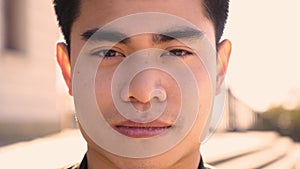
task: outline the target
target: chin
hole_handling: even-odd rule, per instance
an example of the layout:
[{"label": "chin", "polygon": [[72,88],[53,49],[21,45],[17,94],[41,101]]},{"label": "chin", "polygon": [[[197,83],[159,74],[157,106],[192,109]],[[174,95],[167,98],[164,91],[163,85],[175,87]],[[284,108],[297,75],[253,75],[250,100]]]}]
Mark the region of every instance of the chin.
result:
[{"label": "chin", "polygon": [[188,135],[187,138],[177,145],[172,149],[160,155],[155,156],[147,158],[140,158],[142,159],[134,158],[128,158],[116,155],[106,151],[93,142],[82,129],[82,134],[88,144],[88,152],[107,162],[107,166],[114,166],[115,168],[126,169],[171,169],[175,167],[183,168],[182,161],[188,162],[189,164],[197,162],[196,166],[198,165],[197,161],[200,156],[199,147],[201,142],[191,139],[191,135]]}]

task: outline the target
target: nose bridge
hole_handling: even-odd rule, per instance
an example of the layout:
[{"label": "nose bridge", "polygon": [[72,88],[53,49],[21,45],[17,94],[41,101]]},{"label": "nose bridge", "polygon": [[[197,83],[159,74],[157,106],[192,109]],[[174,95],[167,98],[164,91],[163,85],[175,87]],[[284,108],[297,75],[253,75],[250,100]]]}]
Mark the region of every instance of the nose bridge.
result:
[{"label": "nose bridge", "polygon": [[130,83],[129,90],[129,97],[133,98],[139,101],[140,102],[145,103],[150,102],[150,100],[156,97],[162,100],[164,96],[160,96],[165,92],[162,86],[161,85],[161,78],[160,73],[158,70],[154,69],[148,69],[140,72],[134,77]]},{"label": "nose bridge", "polygon": [[129,44],[131,48],[133,51],[134,52],[145,49],[148,49],[153,47],[152,38],[153,35],[150,33],[143,33],[145,34],[140,34],[132,36],[131,39],[131,43]]}]

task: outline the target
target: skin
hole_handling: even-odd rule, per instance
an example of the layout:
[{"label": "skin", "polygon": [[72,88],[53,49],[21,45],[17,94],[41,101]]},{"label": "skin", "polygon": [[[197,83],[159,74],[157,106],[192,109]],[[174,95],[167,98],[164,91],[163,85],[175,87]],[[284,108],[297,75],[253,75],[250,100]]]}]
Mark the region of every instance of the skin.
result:
[{"label": "skin", "polygon": [[[81,14],[77,20],[73,24],[71,32],[71,62],[69,58],[65,43],[57,43],[57,60],[60,66],[71,96],[72,94],[72,71],[79,53],[85,43],[81,36],[83,32],[92,28],[98,28],[113,20],[126,15],[143,12],[159,12],[172,14],[186,19],[195,25],[204,32],[211,44],[215,44],[215,37],[214,28],[212,22],[205,17],[201,2],[198,0],[179,0],[154,0],[150,1],[142,0],[104,0],[100,1],[94,0],[82,0]],[[214,97],[211,92],[207,92],[210,88],[209,77],[196,56],[190,55],[182,58],[183,62],[190,68],[195,76],[198,83],[198,89],[202,94],[200,98],[199,114],[192,129],[185,139],[169,151],[160,155],[149,158],[139,159],[134,159],[117,156],[104,150],[92,141],[81,127],[81,131],[88,144],[88,151],[87,153],[89,169],[116,169],[120,168],[125,169],[166,169],[197,168],[200,160],[200,145],[199,134],[204,137],[207,127],[207,122],[210,117],[210,108],[211,104],[209,100]],[[178,106],[181,101],[179,96],[180,94],[178,86],[172,77],[158,70],[148,70],[140,73],[131,82],[129,93],[126,94],[129,100],[138,110],[145,110],[149,106],[150,92],[158,88],[163,89],[167,96],[167,104],[166,112],[158,119],[167,124],[172,125],[177,114]],[[122,56],[116,56],[104,61],[102,66],[98,70],[95,83],[96,89],[97,102],[108,122],[113,126],[125,119],[119,115],[112,103],[112,99],[110,91],[110,86],[113,72],[117,66],[122,60]],[[131,43],[127,45],[117,44],[113,49],[126,56],[143,49],[152,48],[157,48],[166,50],[174,48],[187,49],[184,45],[177,41],[173,41],[160,44],[156,44],[151,41],[152,34],[142,34],[131,37]],[[231,49],[231,44],[229,40],[224,40],[218,46],[218,59],[216,67],[217,71],[216,84],[217,84],[216,93],[218,93],[219,87],[222,83],[226,72]]]}]

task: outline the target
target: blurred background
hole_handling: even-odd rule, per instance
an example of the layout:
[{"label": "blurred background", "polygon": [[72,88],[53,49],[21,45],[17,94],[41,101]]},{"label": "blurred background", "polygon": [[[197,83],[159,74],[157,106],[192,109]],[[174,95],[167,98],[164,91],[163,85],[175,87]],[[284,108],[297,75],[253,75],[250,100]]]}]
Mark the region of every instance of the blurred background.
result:
[{"label": "blurred background", "polygon": [[73,118],[65,116],[72,115],[73,109],[69,103],[68,96],[64,85],[61,81],[61,77],[55,61],[55,43],[60,39],[60,35],[51,1],[19,0],[0,0],[0,80],[0,146],[19,141],[27,140],[59,131],[65,127],[70,127],[64,120]]},{"label": "blurred background", "polygon": [[[300,1],[296,0],[277,1],[267,0],[262,1],[257,0],[247,1],[231,0],[229,19],[223,37],[232,41],[233,49],[226,81],[228,97],[223,117],[220,121],[216,133],[245,133],[254,132],[258,134],[252,137],[259,139],[260,133],[276,133],[276,137],[288,138],[294,143],[300,142],[300,64],[299,45],[300,31],[299,12]],[[46,1],[26,0],[0,0],[0,155],[2,150],[17,143],[26,143],[41,137],[46,138],[51,135],[70,129],[76,128],[72,99],[69,95],[55,59],[55,43],[63,39],[57,24],[51,0]],[[221,162],[211,160],[215,165]],[[295,153],[300,155],[300,151]]]}]

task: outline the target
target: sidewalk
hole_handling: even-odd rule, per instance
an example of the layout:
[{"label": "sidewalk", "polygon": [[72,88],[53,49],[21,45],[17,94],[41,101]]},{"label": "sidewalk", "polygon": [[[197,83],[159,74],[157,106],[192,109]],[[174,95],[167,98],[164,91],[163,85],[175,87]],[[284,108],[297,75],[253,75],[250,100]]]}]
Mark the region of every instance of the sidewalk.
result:
[{"label": "sidewalk", "polygon": [[280,168],[289,169],[295,168],[299,169],[300,153],[300,144],[294,142],[290,138],[286,137],[282,137],[277,134],[273,132],[244,132],[240,133],[217,133],[206,143],[202,147],[202,151],[204,159],[207,163],[211,164],[216,167],[222,169],[230,169],[234,168],[243,169],[251,168],[282,169]]}]

